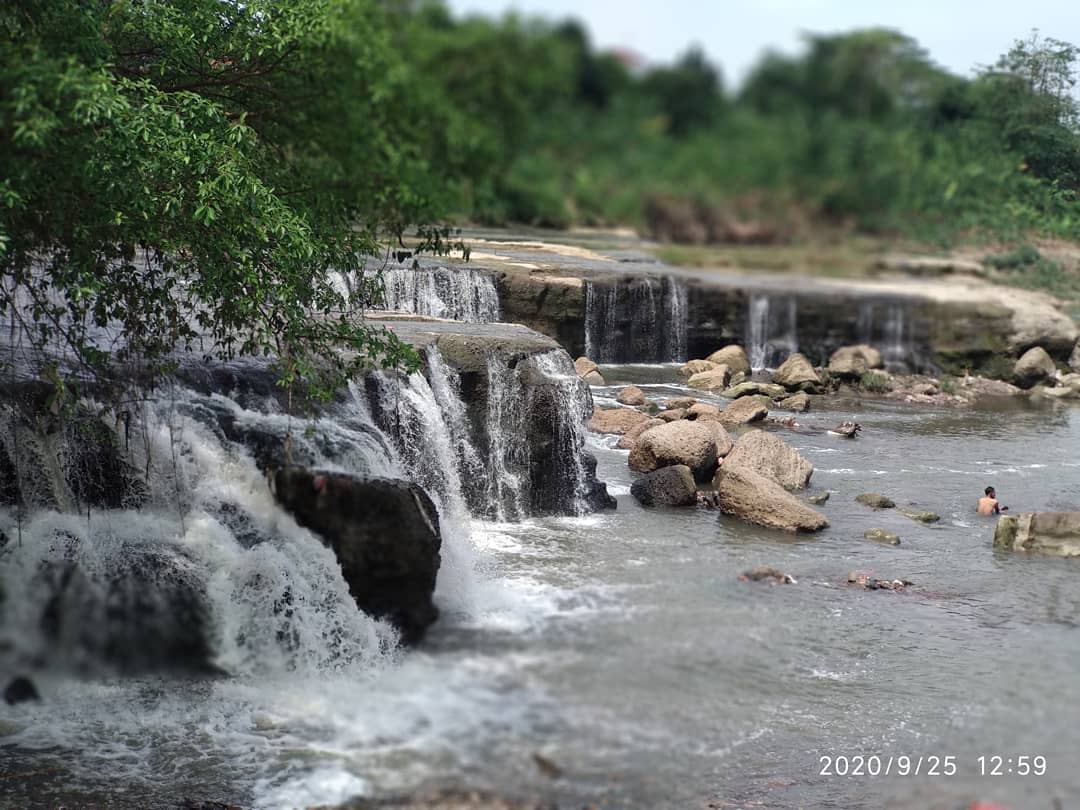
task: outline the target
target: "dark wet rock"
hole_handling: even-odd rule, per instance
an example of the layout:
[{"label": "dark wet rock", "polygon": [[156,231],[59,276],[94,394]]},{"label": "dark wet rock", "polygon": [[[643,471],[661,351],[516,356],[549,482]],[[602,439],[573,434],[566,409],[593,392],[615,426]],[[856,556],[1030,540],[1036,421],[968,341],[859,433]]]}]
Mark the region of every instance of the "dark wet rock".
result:
[{"label": "dark wet rock", "polygon": [[733,469],[737,467],[746,468],[762,475],[788,490],[804,489],[808,485],[814,469],[810,462],[776,435],[759,430],[751,430],[744,434],[735,442],[733,450],[724,460],[721,471]]},{"label": "dark wet rock", "polygon": [[852,346],[841,347],[830,356],[827,368],[830,375],[847,380],[857,380],[866,372],[884,367],[882,356],[878,350],[868,345],[861,344]]},{"label": "dark wet rock", "polygon": [[417,485],[404,481],[385,479],[362,479],[339,473],[326,473],[298,467],[278,469],[273,480],[276,499],[294,516],[298,523],[314,532],[335,552],[354,600],[363,611],[378,618],[385,618],[399,629],[404,643],[416,643],[439,614],[432,600],[440,559],[441,539],[438,514],[429,496]]},{"label": "dark wet rock", "polygon": [[714,352],[705,359],[710,362],[720,365],[727,365],[733,375],[740,373],[748,375],[751,373],[751,367],[745,351],[740,345],[728,345]]},{"label": "dark wet rock", "polygon": [[453,790],[418,795],[378,799],[358,798],[334,808],[324,808],[320,810],[559,810],[555,804],[533,799],[516,799],[485,792]]},{"label": "dark wet rock", "polygon": [[719,508],[719,493],[711,489],[698,490],[696,494],[697,505],[701,507],[712,509]]},{"label": "dark wet rock", "polygon": [[1046,351],[1040,346],[1035,346],[1024,353],[1017,361],[1013,370],[1013,382],[1020,388],[1029,389],[1038,383],[1048,380],[1054,375],[1056,368],[1054,361]]},{"label": "dark wet rock", "polygon": [[184,798],[179,805],[180,810],[245,810],[241,806],[225,802]]},{"label": "dark wet rock", "polygon": [[617,500],[608,492],[606,483],[596,479],[597,459],[595,455],[587,452],[582,452],[582,461],[584,471],[585,491],[582,496],[589,511],[594,512],[606,509],[617,509]]},{"label": "dark wet rock", "polygon": [[616,398],[617,402],[625,405],[634,406],[646,405],[646,398],[643,391],[638,386],[627,386],[620,390]]},{"label": "dark wet rock", "polygon": [[856,438],[861,430],[861,426],[856,422],[850,421],[846,421],[837,426],[827,431],[832,434],[852,439]]},{"label": "dark wet rock", "polygon": [[815,505],[823,505],[829,500],[830,492],[826,491],[821,493],[809,496],[807,498],[808,503]]},{"label": "dark wet rock", "polygon": [[41,697],[35,685],[28,677],[22,676],[16,676],[6,687],[3,694],[5,702],[9,705],[15,705],[19,703],[31,701],[40,701]]},{"label": "dark wet rock", "polygon": [[773,382],[790,391],[802,391],[810,393],[819,393],[822,388],[822,381],[805,355],[797,352],[790,355],[773,373]]},{"label": "dark wet rock", "polygon": [[690,468],[696,480],[707,481],[716,468],[718,451],[715,432],[707,423],[681,420],[653,428],[642,433],[630,454],[628,461],[630,468],[638,472],[649,472],[667,466],[684,465]]},{"label": "dark wet rock", "polygon": [[893,500],[879,493],[864,493],[856,496],[855,500],[859,503],[863,505],[877,510],[894,508],[896,504]]},{"label": "dark wet rock", "polygon": [[898,536],[881,528],[872,528],[864,530],[864,539],[884,544],[895,545],[900,545],[901,541]]},{"label": "dark wet rock", "polygon": [[806,392],[800,391],[788,397],[783,398],[774,402],[774,406],[779,410],[792,411],[798,413],[803,413],[810,410],[810,397]]},{"label": "dark wet rock", "polygon": [[631,408],[619,408],[597,409],[589,420],[587,426],[590,431],[603,434],[625,434],[636,426],[649,421],[649,416]]},{"label": "dark wet rock", "polygon": [[1064,557],[1080,557],[1080,512],[1044,512],[1040,513],[1022,513],[1000,517],[995,531],[994,548],[998,550],[1035,552]]},{"label": "dark wet rock", "polygon": [[780,584],[798,584],[794,577],[772,566],[760,566],[744,572],[738,577],[743,580],[752,581],[768,581]]},{"label": "dark wet rock", "polygon": [[902,508],[898,510],[907,517],[915,521],[926,524],[937,523],[941,518],[937,513],[926,510],[918,510],[907,508]]},{"label": "dark wet rock", "polygon": [[661,468],[637,478],[631,485],[631,493],[638,502],[646,506],[693,506],[696,502],[696,487],[693,474],[689,467],[680,464]]}]

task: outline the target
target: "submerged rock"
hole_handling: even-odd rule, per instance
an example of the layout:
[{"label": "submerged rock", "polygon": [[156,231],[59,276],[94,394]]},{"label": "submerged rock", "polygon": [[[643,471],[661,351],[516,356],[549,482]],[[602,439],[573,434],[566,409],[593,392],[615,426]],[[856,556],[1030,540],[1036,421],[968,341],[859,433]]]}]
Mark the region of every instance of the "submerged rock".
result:
[{"label": "submerged rock", "polygon": [[732,375],[742,373],[747,375],[751,374],[751,367],[746,353],[742,347],[737,345],[728,345],[708,355],[707,361],[720,365],[727,365]]},{"label": "submerged rock", "polygon": [[881,543],[892,545],[900,545],[901,541],[898,536],[882,528],[871,528],[864,531],[864,538],[871,541]]},{"label": "submerged rock", "polygon": [[877,590],[900,591],[915,583],[907,580],[895,579],[882,579],[874,577],[869,572],[851,571],[846,578],[849,585],[855,585],[867,590]]},{"label": "submerged rock", "polygon": [[863,505],[877,510],[894,508],[896,505],[894,501],[884,495],[877,493],[864,493],[856,496],[855,500],[859,503]]},{"label": "submerged rock", "polygon": [[646,474],[636,479],[631,486],[631,493],[638,502],[646,506],[692,506],[697,502],[695,481],[690,468],[681,464],[662,468]]},{"label": "submerged rock", "polygon": [[15,705],[19,703],[31,701],[40,701],[40,695],[35,685],[28,677],[22,676],[16,676],[8,685],[5,689],[3,695],[5,702],[9,705]]},{"label": "submerged rock", "polygon": [[682,464],[690,468],[696,480],[708,480],[717,465],[718,450],[715,431],[708,423],[681,420],[653,428],[643,433],[631,451],[628,461],[630,468],[638,472],[649,472],[664,467]]},{"label": "submerged rock", "polygon": [[876,348],[863,344],[851,346],[841,347],[831,355],[827,368],[829,374],[846,380],[858,380],[866,372],[884,367],[882,355]]},{"label": "submerged rock", "polygon": [[781,584],[798,584],[794,577],[771,566],[760,566],[744,572],[738,577],[742,580],[753,581],[769,581]]},{"label": "submerged rock", "polygon": [[806,497],[808,502],[813,505],[823,505],[829,500],[830,492],[827,491]]},{"label": "submerged rock", "polygon": [[926,510],[916,510],[902,507],[899,511],[908,518],[926,524],[934,523],[940,521],[940,515],[934,512]]},{"label": "submerged rock", "polygon": [[995,531],[994,549],[1001,550],[1038,552],[1050,555],[1066,557],[1080,557],[1080,512],[1044,512],[1040,513],[1023,513],[1000,517]]},{"label": "submerged rock", "polygon": [[400,630],[404,643],[416,643],[439,614],[432,600],[440,559],[441,539],[438,514],[429,496],[419,486],[405,481],[386,479],[362,479],[339,473],[326,473],[298,467],[284,467],[274,475],[274,495],[301,525],[315,533],[335,552],[352,595],[360,609],[376,618],[385,618]]},{"label": "submerged rock", "polygon": [[1039,383],[1051,378],[1055,374],[1056,367],[1052,358],[1042,347],[1036,346],[1024,353],[1017,361],[1013,370],[1013,382],[1021,388],[1028,389]]}]

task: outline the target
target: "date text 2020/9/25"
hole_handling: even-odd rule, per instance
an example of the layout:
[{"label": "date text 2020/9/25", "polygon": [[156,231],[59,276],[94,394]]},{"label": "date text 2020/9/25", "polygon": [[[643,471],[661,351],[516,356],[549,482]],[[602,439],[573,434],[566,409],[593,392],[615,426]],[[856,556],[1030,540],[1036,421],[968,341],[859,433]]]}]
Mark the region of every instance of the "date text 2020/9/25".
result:
[{"label": "date text 2020/9/25", "polygon": [[[931,776],[955,776],[958,772],[960,758],[956,755],[899,755],[872,754],[868,755],[823,755],[819,757],[819,776]],[[976,776],[1043,776],[1047,770],[1047,757],[1040,755],[1020,755],[1016,756],[984,755],[976,758],[972,763]]]}]

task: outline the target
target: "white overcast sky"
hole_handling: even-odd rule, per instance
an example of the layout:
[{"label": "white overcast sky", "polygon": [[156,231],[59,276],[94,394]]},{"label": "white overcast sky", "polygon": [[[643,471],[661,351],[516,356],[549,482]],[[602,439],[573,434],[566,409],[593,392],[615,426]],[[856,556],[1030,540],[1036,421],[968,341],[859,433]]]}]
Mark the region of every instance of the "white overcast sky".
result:
[{"label": "white overcast sky", "polygon": [[653,62],[670,61],[692,44],[703,46],[711,61],[720,65],[729,84],[738,82],[766,48],[796,52],[802,32],[839,32],[861,27],[882,26],[898,29],[919,41],[935,62],[958,74],[969,75],[974,66],[991,63],[1017,39],[1024,37],[1035,27],[1043,34],[1080,45],[1080,0],[985,0],[981,2],[940,0],[748,0],[736,3],[730,0],[538,0],[447,0],[456,15],[476,12],[498,16],[511,9],[556,20],[573,17],[585,22],[597,47],[630,47]]}]

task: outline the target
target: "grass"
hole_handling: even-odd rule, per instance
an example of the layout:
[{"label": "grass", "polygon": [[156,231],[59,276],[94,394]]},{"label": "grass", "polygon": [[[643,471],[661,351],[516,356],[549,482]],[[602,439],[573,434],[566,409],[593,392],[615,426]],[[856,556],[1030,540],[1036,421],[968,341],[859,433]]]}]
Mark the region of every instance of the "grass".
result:
[{"label": "grass", "polygon": [[871,393],[885,393],[891,390],[890,380],[888,376],[879,372],[873,371],[867,371],[860,377],[859,386],[863,391]]},{"label": "grass", "polygon": [[986,256],[982,261],[997,271],[993,277],[995,281],[1020,288],[1047,292],[1060,298],[1068,300],[1080,299],[1080,272],[1077,267],[1068,268],[1061,262],[1050,258],[1031,245],[1022,245],[1010,251]]}]

